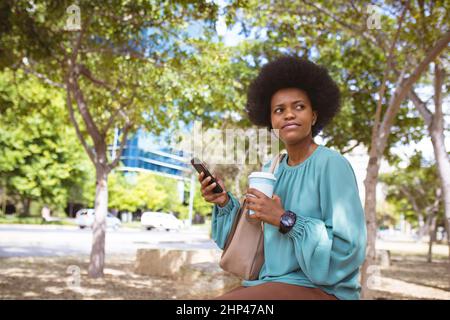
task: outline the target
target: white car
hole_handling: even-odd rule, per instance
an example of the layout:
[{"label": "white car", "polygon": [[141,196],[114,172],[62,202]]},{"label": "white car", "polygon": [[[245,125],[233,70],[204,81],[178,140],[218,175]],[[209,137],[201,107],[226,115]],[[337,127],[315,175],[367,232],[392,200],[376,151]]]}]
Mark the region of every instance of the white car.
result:
[{"label": "white car", "polygon": [[183,227],[183,222],[178,219],[172,214],[165,213],[159,212],[144,212],[141,216],[141,225],[148,230],[155,229],[153,228],[161,229],[165,229],[166,231],[175,230],[179,231]]},{"label": "white car", "polygon": [[[82,229],[88,227],[92,227],[94,222],[95,216],[95,210],[93,209],[80,209],[76,214],[76,222],[78,226]],[[121,221],[110,213],[108,212],[106,219],[107,228],[111,228],[115,230],[121,226]]]}]

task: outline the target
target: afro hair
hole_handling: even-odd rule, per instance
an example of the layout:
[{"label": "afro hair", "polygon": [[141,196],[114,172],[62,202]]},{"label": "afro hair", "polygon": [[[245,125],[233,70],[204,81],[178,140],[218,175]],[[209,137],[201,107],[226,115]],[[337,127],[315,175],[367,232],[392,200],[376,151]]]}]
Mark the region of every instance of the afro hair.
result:
[{"label": "afro hair", "polygon": [[251,122],[256,125],[265,127],[272,130],[271,121],[271,97],[279,90],[289,88],[297,88],[305,91],[310,99],[312,105],[312,109],[317,112],[317,120],[315,124],[312,128],[312,137],[316,136],[333,118],[339,112],[340,106],[340,92],[338,87],[328,73],[327,69],[305,59],[292,56],[283,56],[263,66],[259,74],[250,85],[248,90],[246,111]]}]

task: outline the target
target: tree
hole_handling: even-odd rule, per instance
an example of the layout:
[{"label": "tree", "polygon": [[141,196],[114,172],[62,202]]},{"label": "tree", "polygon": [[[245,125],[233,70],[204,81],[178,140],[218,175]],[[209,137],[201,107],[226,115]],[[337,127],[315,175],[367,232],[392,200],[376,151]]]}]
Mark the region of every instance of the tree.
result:
[{"label": "tree", "polygon": [[413,87],[408,95],[424,120],[432,142],[435,157],[439,174],[439,179],[441,183],[442,196],[444,201],[445,220],[445,226],[447,233],[448,246],[449,250],[448,257],[450,261],[450,158],[445,146],[445,138],[444,133],[445,125],[443,105],[443,97],[446,91],[443,89],[446,77],[446,71],[440,62],[435,62],[434,65],[433,85],[434,91],[433,99],[434,103],[434,112],[431,111],[428,102],[423,101],[415,91]]},{"label": "tree", "polygon": [[[185,59],[201,52],[206,57],[199,60],[195,70],[208,70],[208,62],[218,63],[208,57],[221,57],[220,53],[201,44],[210,39],[217,13],[217,5],[208,2],[170,1],[145,1],[137,3],[117,0],[106,4],[100,1],[80,1],[79,7],[81,14],[79,30],[67,32],[64,25],[67,20],[66,10],[71,3],[67,1],[42,1],[32,7],[29,3],[9,0],[2,3],[3,22],[0,38],[3,45],[12,49],[0,51],[0,65],[19,68],[64,91],[70,118],[79,139],[96,170],[95,222],[93,228],[93,241],[88,274],[92,277],[101,277],[103,273],[106,224],[105,220],[108,203],[107,181],[109,172],[117,166],[129,132],[143,125],[155,134],[168,127],[177,117],[182,115],[189,119],[197,117],[204,119],[212,117],[197,107],[201,102],[212,107],[212,101],[220,101],[230,107],[233,97],[229,97],[230,91],[220,89],[229,86],[216,80],[217,88],[197,88],[198,82],[191,84],[185,82],[183,96],[174,96],[172,88],[177,80],[185,75]],[[121,142],[115,157],[109,159],[108,145],[112,140],[113,128],[120,128]],[[202,22],[202,31],[197,34],[199,45],[185,40],[192,37],[187,28],[193,21]],[[192,96],[196,105],[191,106]]]},{"label": "tree", "polygon": [[[141,194],[138,194],[137,190],[136,190],[138,186],[131,182],[124,176],[122,172],[113,171],[110,175],[108,182],[108,193],[109,199],[108,204],[109,208],[113,208],[122,211],[134,212],[138,210],[136,209],[142,208],[147,198],[143,198]],[[150,181],[150,186],[154,182]],[[146,187],[150,187],[147,184]]]},{"label": "tree", "polygon": [[0,74],[0,93],[2,97],[2,109],[0,113],[0,171],[2,183],[9,195],[19,197],[22,203],[22,215],[29,215],[31,201],[38,201],[62,210],[70,196],[70,189],[81,187],[82,180],[86,178],[86,165],[90,165],[82,149],[78,144],[75,134],[71,131],[68,123],[60,120],[65,113],[64,99],[60,92],[45,85],[34,79],[28,79],[21,71],[14,73],[10,70],[6,70]]},{"label": "tree", "polygon": [[419,239],[427,232],[429,235],[429,251],[427,259],[430,263],[432,260],[431,249],[436,230],[436,221],[443,214],[442,205],[441,188],[438,179],[438,174],[436,166],[428,164],[423,160],[421,152],[417,152],[411,159],[407,167],[403,169],[397,166],[395,173],[386,174],[380,175],[380,181],[388,185],[387,197],[387,201],[391,203],[396,207],[398,212],[405,214],[407,219],[409,218],[415,222],[417,222]]},{"label": "tree", "polygon": [[[188,219],[188,207],[181,200],[178,193],[177,180],[164,177],[154,173],[146,173],[142,172],[136,173],[132,173],[128,178],[119,172],[113,172],[108,180],[109,198],[109,207],[126,211],[134,212],[139,209],[156,211],[171,212],[178,214],[178,218],[183,219]],[[200,192],[200,185],[196,184],[193,207],[195,212],[204,216],[210,213],[212,209],[212,205],[204,200]],[[184,193],[188,193],[190,189],[190,183],[184,183]]]}]

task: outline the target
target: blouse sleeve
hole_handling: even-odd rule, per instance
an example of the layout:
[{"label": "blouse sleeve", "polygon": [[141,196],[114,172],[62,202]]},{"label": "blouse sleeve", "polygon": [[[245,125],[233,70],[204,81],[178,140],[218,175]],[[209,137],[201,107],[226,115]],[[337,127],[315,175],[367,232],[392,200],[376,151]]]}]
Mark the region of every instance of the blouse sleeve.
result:
[{"label": "blouse sleeve", "polygon": [[323,219],[311,218],[298,213],[295,225],[287,234],[293,241],[295,254],[301,268],[312,282],[318,285],[333,286],[358,270],[365,258],[366,238],[366,229],[364,213],[358,192],[357,182],[352,168],[349,162],[343,157],[330,157],[326,162],[321,173],[320,182],[320,205]]},{"label": "blouse sleeve", "polygon": [[228,235],[230,231],[236,214],[240,206],[239,201],[229,192],[227,192],[229,197],[228,203],[222,208],[217,205],[218,204],[214,205],[212,213],[212,237],[213,239],[220,249],[224,248]]}]

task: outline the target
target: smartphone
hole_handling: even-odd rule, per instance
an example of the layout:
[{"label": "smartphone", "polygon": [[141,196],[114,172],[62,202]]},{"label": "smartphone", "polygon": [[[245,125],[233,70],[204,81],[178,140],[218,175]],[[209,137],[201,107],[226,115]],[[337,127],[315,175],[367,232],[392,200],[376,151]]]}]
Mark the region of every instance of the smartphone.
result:
[{"label": "smartphone", "polygon": [[222,187],[219,185],[202,161],[195,157],[191,159],[191,163],[199,174],[203,172],[204,174],[204,179],[208,177],[212,177],[211,178],[209,185],[215,182],[217,183],[215,187],[212,191],[215,193],[222,193],[223,191]]}]

